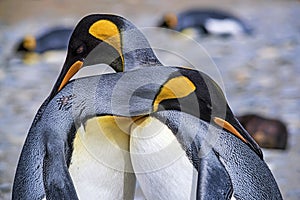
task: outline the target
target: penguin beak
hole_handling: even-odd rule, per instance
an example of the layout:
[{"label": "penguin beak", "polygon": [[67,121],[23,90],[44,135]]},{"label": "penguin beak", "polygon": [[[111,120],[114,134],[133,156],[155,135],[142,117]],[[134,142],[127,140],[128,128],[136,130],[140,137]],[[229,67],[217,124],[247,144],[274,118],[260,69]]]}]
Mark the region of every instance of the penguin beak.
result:
[{"label": "penguin beak", "polygon": [[73,63],[65,75],[62,81],[59,86],[58,91],[59,92],[67,83],[82,67],[83,66],[83,62],[81,61],[75,61],[77,62]]},{"label": "penguin beak", "polygon": [[50,99],[51,99],[66,85],[69,81],[83,66],[84,62],[82,60],[78,60],[74,62],[71,65],[66,61],[60,74],[54,86],[52,92],[51,90]]}]

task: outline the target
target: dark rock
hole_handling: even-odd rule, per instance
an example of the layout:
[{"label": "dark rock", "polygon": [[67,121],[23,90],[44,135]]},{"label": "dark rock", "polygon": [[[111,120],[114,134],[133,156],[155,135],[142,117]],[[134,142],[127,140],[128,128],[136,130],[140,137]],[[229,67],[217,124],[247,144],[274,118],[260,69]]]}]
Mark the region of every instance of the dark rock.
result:
[{"label": "dark rock", "polygon": [[286,126],[283,122],[277,119],[273,119],[267,118],[253,114],[246,114],[248,115],[239,116],[238,119],[240,122],[244,127],[261,147],[266,148],[282,149],[286,149],[287,145],[288,133]]}]

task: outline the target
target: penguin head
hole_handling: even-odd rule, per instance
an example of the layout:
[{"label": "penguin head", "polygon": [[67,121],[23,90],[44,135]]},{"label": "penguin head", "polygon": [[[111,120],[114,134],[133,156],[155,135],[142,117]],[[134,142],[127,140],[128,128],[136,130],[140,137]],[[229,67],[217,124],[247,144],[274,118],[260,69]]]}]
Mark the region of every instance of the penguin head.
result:
[{"label": "penguin head", "polygon": [[19,44],[17,48],[16,49],[17,52],[34,52],[34,51],[36,48],[36,39],[35,37],[31,35],[26,35],[28,36],[25,36]]},{"label": "penguin head", "polygon": [[122,32],[129,29],[137,29],[132,23],[120,16],[105,14],[93,14],[85,17],[77,24],[70,38],[68,46],[67,55],[61,72],[56,82],[50,95],[51,98],[64,87],[67,82],[84,66],[102,63],[110,65],[117,72],[124,70],[124,61],[122,49]]},{"label": "penguin head", "polygon": [[161,27],[173,29],[176,29],[176,27],[178,23],[178,19],[176,15],[177,14],[172,13],[168,13],[164,15],[163,18],[163,19],[160,25],[158,26]]}]

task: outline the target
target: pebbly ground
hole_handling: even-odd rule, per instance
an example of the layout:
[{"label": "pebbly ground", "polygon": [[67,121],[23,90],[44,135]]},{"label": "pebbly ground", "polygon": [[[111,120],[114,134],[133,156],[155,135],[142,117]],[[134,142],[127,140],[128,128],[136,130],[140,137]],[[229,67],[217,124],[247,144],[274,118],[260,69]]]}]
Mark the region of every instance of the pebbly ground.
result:
[{"label": "pebbly ground", "polygon": [[[12,182],[17,162],[23,143],[36,111],[49,93],[64,61],[65,51],[46,54],[35,59],[34,63],[26,64],[21,62],[13,56],[12,50],[13,46],[25,33],[38,33],[42,30],[52,25],[67,25],[74,26],[81,17],[89,13],[116,13],[124,16],[140,27],[154,27],[162,14],[171,9],[175,11],[191,7],[213,7],[228,10],[242,17],[254,27],[255,33],[252,37],[242,36],[224,39],[213,37],[197,37],[192,40],[188,40],[183,36],[156,34],[150,29],[142,29],[154,46],[160,59],[167,65],[193,65],[213,76],[221,85],[235,114],[255,113],[268,117],[281,119],[287,124],[289,132],[288,149],[284,151],[263,149],[265,158],[277,181],[285,199],[292,200],[300,199],[300,139],[300,50],[300,2],[291,0],[287,1],[233,1],[233,0],[205,2],[191,1],[145,1],[141,3],[135,0],[125,1],[98,1],[88,0],[83,2],[66,0],[36,1],[27,1],[5,0],[0,2],[0,199],[10,199]],[[186,60],[178,59],[180,56]]]}]

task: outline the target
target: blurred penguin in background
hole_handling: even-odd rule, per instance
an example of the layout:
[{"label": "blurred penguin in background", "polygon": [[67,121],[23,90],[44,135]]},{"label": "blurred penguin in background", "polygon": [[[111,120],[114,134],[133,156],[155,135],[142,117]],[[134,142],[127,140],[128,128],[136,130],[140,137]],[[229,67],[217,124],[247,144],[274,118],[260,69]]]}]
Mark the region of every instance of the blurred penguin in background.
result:
[{"label": "blurred penguin in background", "polygon": [[72,32],[72,28],[62,27],[56,27],[50,29],[46,31],[42,34],[37,36],[27,35],[23,38],[21,42],[17,45],[16,52],[24,52],[22,53],[28,52],[43,53],[47,51],[54,50],[64,50],[68,47],[68,42]]},{"label": "blurred penguin in background", "polygon": [[241,34],[250,35],[253,33],[253,29],[247,24],[243,21],[237,17],[227,12],[219,10],[213,9],[192,9],[181,12],[177,14],[171,12],[164,15],[162,21],[160,22],[159,27],[167,28],[185,33],[187,32],[194,31],[200,35],[211,35],[224,36],[224,37],[228,36],[241,35]]},{"label": "blurred penguin in background", "polygon": [[40,55],[47,52],[53,51],[57,51],[66,50],[68,45],[69,39],[71,35],[73,29],[68,27],[54,27],[47,30],[41,34],[36,36],[31,35],[27,35],[22,38],[20,42],[16,45],[15,52],[18,54],[16,55],[21,57],[24,63],[28,64],[36,62],[37,59],[38,61],[38,55]]}]

